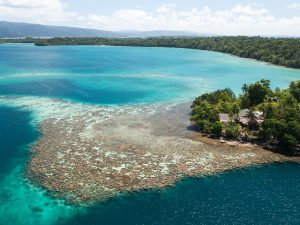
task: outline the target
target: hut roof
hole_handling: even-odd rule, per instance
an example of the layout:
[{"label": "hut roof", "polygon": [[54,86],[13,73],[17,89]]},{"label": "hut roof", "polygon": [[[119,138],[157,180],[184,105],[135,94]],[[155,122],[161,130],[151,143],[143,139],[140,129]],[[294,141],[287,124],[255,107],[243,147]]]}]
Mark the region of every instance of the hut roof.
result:
[{"label": "hut roof", "polygon": [[244,117],[248,117],[248,114],[250,110],[248,109],[243,109],[239,112],[239,116],[240,118]]},{"label": "hut roof", "polygon": [[250,120],[248,117],[241,117],[240,119],[240,123],[241,123],[245,126],[247,126]]},{"label": "hut roof", "polygon": [[219,116],[220,122],[227,123],[231,122],[232,120],[229,115],[230,114],[226,114],[220,113]]},{"label": "hut roof", "polygon": [[256,119],[261,120],[263,119],[263,112],[258,111],[254,111],[256,112],[253,112]]}]

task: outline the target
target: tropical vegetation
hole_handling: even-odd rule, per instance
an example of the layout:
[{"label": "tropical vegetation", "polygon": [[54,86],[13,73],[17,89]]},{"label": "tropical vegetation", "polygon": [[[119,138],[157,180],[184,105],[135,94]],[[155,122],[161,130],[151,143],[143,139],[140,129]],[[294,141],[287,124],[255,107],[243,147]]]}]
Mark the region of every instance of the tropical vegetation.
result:
[{"label": "tropical vegetation", "polygon": [[[254,140],[278,146],[287,153],[294,152],[299,149],[300,141],[300,81],[294,81],[290,83],[289,88],[282,90],[278,88],[274,90],[270,89],[270,80],[261,80],[252,84],[244,84],[242,88],[242,93],[238,98],[229,88],[225,89],[203,94],[195,99],[192,105],[192,114],[191,119],[200,131],[218,137],[224,137],[228,138],[252,141]],[[243,116],[242,112],[247,112]]]},{"label": "tropical vegetation", "polygon": [[124,46],[134,46],[157,47],[165,47],[186,48],[204,50],[215,51],[235,55],[240,57],[256,59],[257,60],[271,63],[276,65],[280,65],[293,68],[300,68],[300,38],[278,38],[256,37],[248,37],[240,36],[238,37],[177,37],[143,38],[61,38],[39,39],[30,38],[22,39],[1,39],[0,43],[11,42],[17,42],[34,43],[39,46],[56,45],[101,45]]}]

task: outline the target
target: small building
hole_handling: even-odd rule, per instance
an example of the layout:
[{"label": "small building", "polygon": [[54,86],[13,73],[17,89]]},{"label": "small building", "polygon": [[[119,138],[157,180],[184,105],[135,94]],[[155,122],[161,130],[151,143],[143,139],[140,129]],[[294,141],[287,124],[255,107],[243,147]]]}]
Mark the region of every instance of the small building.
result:
[{"label": "small building", "polygon": [[264,120],[263,116],[263,112],[257,111],[255,111],[253,112],[254,118],[249,118],[249,114],[250,110],[248,109],[244,109],[239,112],[239,120],[240,124],[244,127],[249,127],[247,128],[256,130],[261,125]]},{"label": "small building", "polygon": [[231,119],[229,114],[219,113],[219,118],[220,122],[225,123],[229,123],[233,120]]},{"label": "small building", "polygon": [[239,118],[249,117],[248,116],[248,115],[250,111],[249,109],[242,109],[239,113]]},{"label": "small building", "polygon": [[247,117],[241,117],[240,116],[239,121],[243,127],[244,127],[248,126],[250,119]]},{"label": "small building", "polygon": [[253,113],[256,119],[261,120],[263,120],[263,112],[258,111],[254,111]]}]

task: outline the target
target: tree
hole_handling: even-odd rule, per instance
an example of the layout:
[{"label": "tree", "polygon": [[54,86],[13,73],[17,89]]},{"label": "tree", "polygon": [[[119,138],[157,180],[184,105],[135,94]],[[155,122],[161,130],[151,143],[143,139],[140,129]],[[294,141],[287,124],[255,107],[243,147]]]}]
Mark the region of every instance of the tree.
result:
[{"label": "tree", "polygon": [[[192,106],[192,115],[191,119],[203,132],[220,136],[224,135],[225,137],[235,139],[242,135],[242,130],[244,133],[251,132],[248,128],[241,128],[238,121],[234,119],[239,111],[241,105],[249,102],[248,106],[253,105],[250,110],[247,116],[252,122],[255,118],[254,109],[263,110],[264,120],[259,130],[259,134],[252,132],[252,136],[260,137],[262,140],[276,144],[284,150],[289,153],[300,147],[300,103],[298,99],[299,87],[299,81],[292,82],[289,89],[283,90],[276,88],[274,91],[270,89],[270,82],[267,80],[262,80],[253,84],[243,86],[244,93],[237,99],[232,95],[228,95],[230,89],[218,90],[214,92],[204,94],[196,98]],[[226,118],[228,116],[234,118],[228,122],[230,123],[223,126],[219,118],[219,113],[226,113],[229,115],[222,115],[222,119],[227,123]]]},{"label": "tree", "polygon": [[59,38],[41,39],[37,38],[15,39],[4,39],[0,40],[0,43],[33,43],[36,45],[99,45],[126,46],[160,47],[190,48],[195,49],[215,51],[227,53],[242,57],[251,58],[272,63],[294,68],[300,68],[300,38],[273,38],[251,37],[206,37],[188,38],[160,37],[158,38],[78,38]]},{"label": "tree", "polygon": [[220,102],[234,102],[236,99],[236,97],[232,90],[228,88],[226,88],[226,89],[214,91],[215,92],[205,93],[203,94],[194,100],[192,107],[192,108],[197,105],[204,101],[205,101],[211,104],[217,104]]},{"label": "tree", "polygon": [[293,96],[290,92],[290,90],[281,92],[279,102],[275,105],[268,105],[264,122],[262,124],[262,128],[260,132],[260,137],[264,140],[276,143],[283,149],[288,152],[294,149],[299,145],[300,139],[300,110],[299,103]]},{"label": "tree", "polygon": [[241,97],[242,101],[242,103],[241,103],[243,108],[253,107],[263,102],[265,98],[270,92],[271,91],[270,86],[270,82],[271,81],[262,79],[262,80],[253,84],[248,84],[250,85],[244,84],[242,88],[243,92],[243,96]]},{"label": "tree", "polygon": [[300,101],[300,81],[294,81],[292,82],[291,83],[289,87],[290,91],[290,92],[294,97],[295,99],[296,97],[297,101]]},{"label": "tree", "polygon": [[220,121],[216,121],[215,124],[214,122],[211,128],[211,133],[217,136],[218,137],[222,136],[223,126],[223,125]]},{"label": "tree", "polygon": [[225,128],[225,136],[228,138],[232,139],[236,139],[240,134],[240,126],[238,124],[232,123],[230,125]]},{"label": "tree", "polygon": [[198,106],[193,107],[191,121],[194,121],[200,129],[208,133],[210,132],[210,128],[214,122],[218,121],[219,120],[218,111],[210,104],[206,102],[202,102],[197,105]]}]

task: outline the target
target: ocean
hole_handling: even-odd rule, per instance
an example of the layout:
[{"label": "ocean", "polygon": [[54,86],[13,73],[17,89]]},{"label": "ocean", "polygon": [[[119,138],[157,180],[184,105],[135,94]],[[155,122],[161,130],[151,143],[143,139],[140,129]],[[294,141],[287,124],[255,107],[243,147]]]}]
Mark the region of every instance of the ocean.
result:
[{"label": "ocean", "polygon": [[[164,190],[152,190],[133,193],[121,194],[110,200],[91,207],[78,207],[65,204],[62,200],[53,198],[44,190],[36,186],[26,179],[25,172],[26,164],[30,158],[30,147],[41,136],[35,122],[35,113],[33,109],[3,105],[0,110],[0,224],[28,225],[35,224],[47,225],[66,224],[134,225],[197,224],[300,224],[300,181],[299,177],[300,165],[295,163],[281,163],[230,171],[214,176],[198,178],[187,178]],[[286,88],[291,81],[300,79],[300,71],[240,58],[220,53],[185,49],[95,46],[63,46],[37,47],[31,44],[0,44],[0,96],[5,99],[14,96],[26,96],[44,99],[45,98],[71,101],[96,105],[123,105],[188,102],[203,92],[229,87],[238,95],[242,84],[256,81],[260,79],[270,79],[273,87]]]}]

